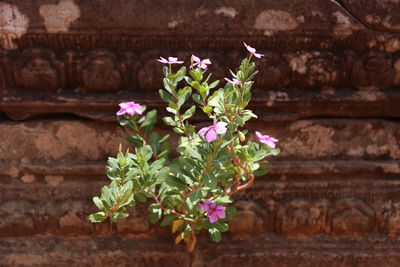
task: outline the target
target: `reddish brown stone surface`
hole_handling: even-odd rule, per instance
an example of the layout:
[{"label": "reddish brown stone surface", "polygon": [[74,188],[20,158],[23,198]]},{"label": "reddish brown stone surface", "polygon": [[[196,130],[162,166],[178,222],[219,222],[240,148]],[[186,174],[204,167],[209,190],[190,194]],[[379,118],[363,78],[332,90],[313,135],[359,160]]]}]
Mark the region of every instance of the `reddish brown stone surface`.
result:
[{"label": "reddish brown stone surface", "polygon": [[[400,107],[400,39],[398,1],[315,0],[251,1],[144,1],[41,0],[35,1],[14,0],[0,2],[0,266],[172,266],[400,266]],[[254,88],[252,107],[260,119],[249,123],[250,133],[258,129],[279,139],[280,156],[270,160],[268,176],[258,178],[252,188],[238,195],[236,205],[238,212],[221,244],[214,244],[203,234],[194,253],[189,255],[182,246],[175,246],[170,231],[149,223],[145,205],[138,205],[127,219],[111,226],[107,223],[92,225],[86,217],[96,209],[91,200],[107,182],[104,172],[107,156],[114,156],[127,133],[114,122],[119,101],[133,100],[164,112],[156,92],[161,86],[161,66],[155,58],[174,55],[187,61],[192,53],[210,58],[213,63],[210,68],[216,79],[225,78],[229,68],[234,69],[244,55],[243,40],[265,55],[257,64],[259,71]],[[207,121],[199,115],[193,119],[199,127]],[[160,122],[156,129],[162,133],[170,130]]]}]

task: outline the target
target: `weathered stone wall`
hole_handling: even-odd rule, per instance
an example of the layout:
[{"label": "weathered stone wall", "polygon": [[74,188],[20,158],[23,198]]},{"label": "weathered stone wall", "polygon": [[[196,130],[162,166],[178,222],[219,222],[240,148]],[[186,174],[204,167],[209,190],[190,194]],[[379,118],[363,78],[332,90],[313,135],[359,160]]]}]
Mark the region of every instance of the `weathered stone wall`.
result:
[{"label": "weathered stone wall", "polygon": [[[0,3],[0,266],[36,265],[41,266],[103,266],[111,264],[118,266],[223,266],[399,266],[400,262],[400,31],[399,2],[374,0],[279,0],[186,1],[56,0],[7,0]],[[112,226],[106,224],[92,225],[86,217],[96,209],[91,199],[107,181],[103,172],[107,157],[115,154],[126,133],[114,120],[118,102],[132,100],[163,110],[156,92],[161,87],[161,65],[155,60],[160,56],[176,56],[187,61],[192,53],[210,58],[213,63],[210,69],[218,79],[226,77],[244,55],[243,40],[256,48],[266,56],[257,62],[259,71],[254,89],[252,107],[261,119],[249,124],[252,130],[260,130],[278,138],[282,154],[270,162],[268,175],[258,179],[251,189],[239,195],[237,205],[239,213],[221,244],[214,244],[203,235],[194,254],[187,254],[182,246],[175,246],[168,230],[149,224],[145,205],[135,207],[128,219]],[[195,121],[200,126],[205,118],[196,116]],[[158,131],[169,131],[161,122]]]}]

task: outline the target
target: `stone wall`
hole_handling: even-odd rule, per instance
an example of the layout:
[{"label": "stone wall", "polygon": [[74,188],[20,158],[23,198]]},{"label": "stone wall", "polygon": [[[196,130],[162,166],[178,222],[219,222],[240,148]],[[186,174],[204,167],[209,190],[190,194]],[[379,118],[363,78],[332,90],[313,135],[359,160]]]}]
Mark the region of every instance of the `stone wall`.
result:
[{"label": "stone wall", "polygon": [[[186,1],[56,0],[7,0],[0,3],[0,265],[75,266],[171,266],[398,266],[400,262],[400,29],[400,2],[375,0],[279,0]],[[89,223],[86,217],[96,209],[91,200],[107,182],[104,172],[107,157],[114,155],[127,132],[114,122],[118,102],[132,100],[163,111],[157,92],[161,85],[161,65],[155,60],[160,56],[175,56],[188,61],[192,53],[214,62],[210,68],[216,79],[227,77],[229,68],[234,69],[245,54],[243,40],[266,55],[257,62],[259,71],[253,93],[252,107],[260,119],[249,124],[252,130],[260,130],[278,138],[282,154],[270,161],[268,176],[259,178],[251,189],[238,195],[237,206],[239,213],[220,244],[214,244],[203,235],[194,254],[186,254],[184,246],[175,246],[168,230],[149,224],[145,205],[140,205],[131,210],[131,217],[114,225]],[[168,132],[168,127],[159,122],[158,131]],[[200,126],[206,119],[200,116],[193,119]]]}]

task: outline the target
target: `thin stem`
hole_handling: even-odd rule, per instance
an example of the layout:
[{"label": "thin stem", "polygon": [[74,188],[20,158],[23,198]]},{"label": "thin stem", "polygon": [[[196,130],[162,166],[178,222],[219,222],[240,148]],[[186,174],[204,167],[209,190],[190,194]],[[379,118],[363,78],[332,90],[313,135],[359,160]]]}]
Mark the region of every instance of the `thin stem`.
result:
[{"label": "thin stem", "polygon": [[[153,198],[163,211],[166,209],[162,203],[159,199],[155,192],[153,191],[151,187],[148,187],[148,189],[151,194]],[[183,219],[187,218],[186,217],[185,215],[178,212],[173,208],[171,208],[171,213]]]}]

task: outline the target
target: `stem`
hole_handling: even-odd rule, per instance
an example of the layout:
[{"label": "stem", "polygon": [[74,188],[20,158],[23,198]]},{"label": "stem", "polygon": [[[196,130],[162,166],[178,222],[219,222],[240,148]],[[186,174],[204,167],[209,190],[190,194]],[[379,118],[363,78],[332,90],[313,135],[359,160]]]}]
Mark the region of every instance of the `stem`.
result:
[{"label": "stem", "polygon": [[228,196],[231,196],[236,193],[244,190],[251,186],[254,182],[254,178],[255,178],[251,171],[249,170],[244,166],[243,165],[237,155],[237,153],[233,145],[233,143],[231,143],[230,150],[236,155],[234,155],[232,160],[233,160],[234,165],[243,170],[248,179],[248,182],[245,184],[241,185],[239,178],[236,172],[234,176],[236,184],[237,184],[234,189],[230,193],[229,191]]},{"label": "stem", "polygon": [[197,240],[196,236],[195,231],[192,226],[191,236],[188,241],[187,244],[187,248],[189,252],[193,252],[197,242]]},{"label": "stem", "polygon": [[[148,189],[150,192],[153,198],[156,202],[156,203],[160,205],[160,208],[164,211],[166,209],[162,203],[159,199],[154,191],[153,191],[151,187],[148,187]],[[178,212],[173,208],[171,208],[171,213],[183,219],[187,218],[186,217],[185,215]]]},{"label": "stem", "polygon": [[[141,137],[142,137],[142,138],[144,142],[143,146],[144,146],[149,143],[148,140],[148,138],[146,134],[144,133],[143,132],[138,126],[135,120],[132,120],[133,126],[134,124],[135,129],[134,129],[137,134]],[[157,156],[156,152],[154,148],[152,148],[153,152],[153,156],[156,161],[158,158],[158,154]]]}]

